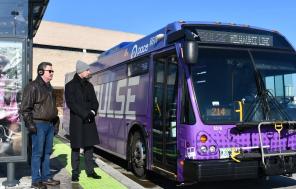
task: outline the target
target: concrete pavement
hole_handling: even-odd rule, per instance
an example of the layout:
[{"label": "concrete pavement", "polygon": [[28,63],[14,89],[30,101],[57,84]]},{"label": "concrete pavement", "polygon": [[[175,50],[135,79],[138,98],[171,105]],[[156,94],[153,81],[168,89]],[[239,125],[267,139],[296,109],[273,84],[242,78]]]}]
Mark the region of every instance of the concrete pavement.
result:
[{"label": "concrete pavement", "polygon": [[[84,169],[84,164],[83,157],[80,158],[81,166],[80,183],[71,183],[71,175],[70,154],[71,150],[68,143],[64,140],[60,138],[55,138],[54,143],[54,149],[53,153],[51,157],[51,170],[55,180],[57,179],[61,181],[60,186],[52,187],[47,187],[50,189],[58,188],[63,189],[93,189],[106,188],[119,189],[123,188],[138,189],[142,189],[143,187],[137,183],[122,174],[118,171],[114,169],[106,163],[96,157],[95,161],[99,166],[94,170],[103,177],[98,180],[86,177]],[[6,188],[21,189],[25,189],[30,188],[31,184],[31,175],[30,166],[25,162],[15,163],[15,175],[16,179],[20,182],[17,186],[13,187],[6,187]],[[0,189],[4,189],[5,188],[1,183],[6,180],[6,163],[0,163]]]}]

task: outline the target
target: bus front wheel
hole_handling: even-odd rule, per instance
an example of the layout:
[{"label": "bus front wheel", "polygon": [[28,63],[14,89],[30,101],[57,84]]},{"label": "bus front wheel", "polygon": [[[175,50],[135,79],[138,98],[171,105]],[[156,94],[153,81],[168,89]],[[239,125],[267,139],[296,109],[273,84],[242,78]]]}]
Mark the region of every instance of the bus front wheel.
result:
[{"label": "bus front wheel", "polygon": [[145,141],[141,134],[139,132],[135,132],[131,143],[131,162],[132,170],[136,176],[137,176],[141,178],[145,177],[146,173],[146,148]]}]

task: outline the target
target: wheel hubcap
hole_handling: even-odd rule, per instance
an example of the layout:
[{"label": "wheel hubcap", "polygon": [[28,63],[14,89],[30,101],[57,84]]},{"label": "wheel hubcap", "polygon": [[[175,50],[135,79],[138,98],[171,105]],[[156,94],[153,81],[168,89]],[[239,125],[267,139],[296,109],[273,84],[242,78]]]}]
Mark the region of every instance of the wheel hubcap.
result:
[{"label": "wheel hubcap", "polygon": [[135,149],[133,155],[133,159],[136,167],[142,167],[144,166],[145,158],[146,158],[144,145],[143,144],[141,141],[138,141],[135,145]]}]

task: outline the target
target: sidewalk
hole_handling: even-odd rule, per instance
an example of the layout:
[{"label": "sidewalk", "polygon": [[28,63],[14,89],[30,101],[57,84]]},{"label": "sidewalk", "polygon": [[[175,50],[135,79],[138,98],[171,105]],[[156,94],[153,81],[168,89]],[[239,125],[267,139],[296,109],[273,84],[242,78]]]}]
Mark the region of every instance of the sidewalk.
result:
[{"label": "sidewalk", "polygon": [[[71,179],[70,175],[66,170],[64,165],[60,159],[64,157],[60,156],[55,158],[54,153],[51,157],[51,171],[54,176],[54,178],[60,180],[61,182],[60,186],[52,187],[47,187],[50,189],[60,188],[61,189],[82,189],[81,185],[78,183],[71,183]],[[27,162],[22,162],[20,163],[16,163],[15,166],[15,179],[19,180],[20,184],[14,187],[7,187],[6,188],[21,189],[29,189],[31,185],[31,169]],[[7,173],[6,168],[6,164],[1,162],[0,167],[0,189],[4,189],[5,187],[5,186],[2,185],[2,182],[6,180],[6,175]]]},{"label": "sidewalk", "polygon": [[[98,159],[94,160],[100,167],[96,167],[95,170],[102,178],[98,180],[87,177],[84,168],[84,160],[82,156],[80,159],[80,168],[81,170],[79,183],[71,183],[71,158],[70,156],[71,150],[68,143],[66,143],[60,139],[56,138],[54,140],[54,146],[53,153],[51,157],[51,170],[55,179],[61,180],[61,185],[54,187],[47,187],[50,189],[58,188],[61,189],[101,189],[125,189],[123,188],[139,189],[143,188],[143,187],[125,176],[102,161]],[[31,175],[30,166],[25,162],[20,163],[15,163],[15,175],[16,179],[20,181],[20,184],[14,187],[6,187],[6,188],[21,189],[25,189],[30,188],[31,184]],[[1,183],[6,180],[6,163],[0,163],[0,189],[4,189],[5,187]]]}]

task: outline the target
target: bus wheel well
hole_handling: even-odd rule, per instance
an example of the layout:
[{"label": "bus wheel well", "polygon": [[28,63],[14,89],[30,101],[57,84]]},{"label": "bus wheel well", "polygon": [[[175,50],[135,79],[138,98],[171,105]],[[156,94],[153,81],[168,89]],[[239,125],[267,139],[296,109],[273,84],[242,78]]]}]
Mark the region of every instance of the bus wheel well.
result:
[{"label": "bus wheel well", "polygon": [[[128,139],[126,147],[127,161],[128,165],[127,166],[128,170],[131,170],[131,155],[130,151],[131,152],[130,148],[133,140],[133,137],[136,132],[140,133],[140,134],[143,138],[145,140],[145,144],[146,142],[146,141],[145,137],[146,139],[145,135],[146,136],[145,132],[142,127],[138,124],[134,124],[136,125],[133,125],[129,132],[128,137]],[[146,150],[147,148],[147,144],[144,145],[146,145]]]}]

